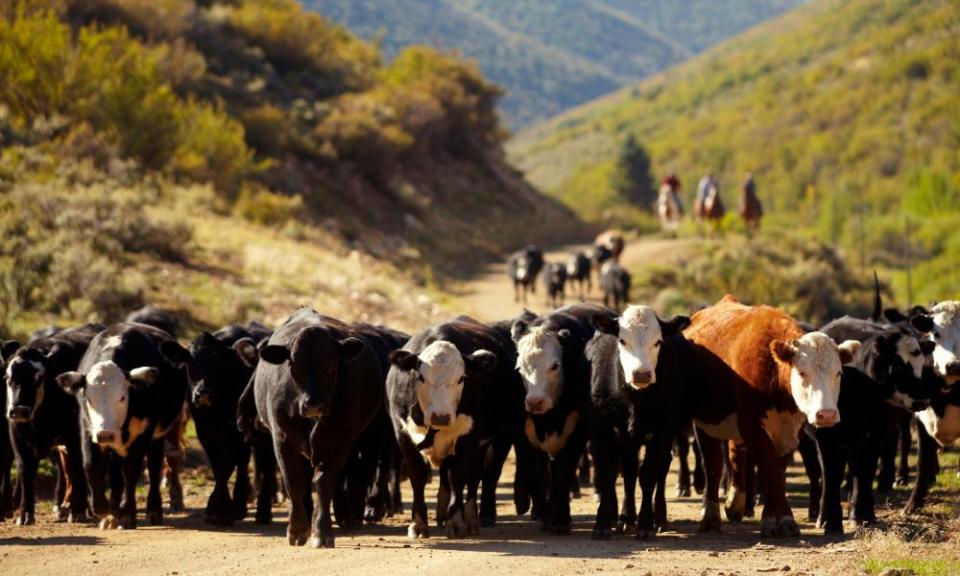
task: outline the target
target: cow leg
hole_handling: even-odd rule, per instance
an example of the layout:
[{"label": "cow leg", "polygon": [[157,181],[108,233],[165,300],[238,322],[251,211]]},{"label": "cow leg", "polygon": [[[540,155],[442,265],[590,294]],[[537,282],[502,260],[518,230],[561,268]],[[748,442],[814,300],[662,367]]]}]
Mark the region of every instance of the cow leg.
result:
[{"label": "cow leg", "polygon": [[704,468],[699,445],[695,440],[692,444],[694,459],[693,482],[693,488],[696,494],[701,495],[703,494],[705,486],[705,481]]},{"label": "cow leg", "polygon": [[65,521],[69,512],[69,507],[67,499],[71,490],[67,473],[65,459],[67,453],[58,446],[53,446],[49,456],[57,468],[56,473],[55,496],[53,511],[56,518],[56,522],[61,522]]},{"label": "cow leg", "polygon": [[33,428],[29,425],[19,425],[17,432],[13,437],[13,445],[16,461],[20,494],[18,510],[16,516],[16,524],[22,526],[35,524],[35,479],[39,461],[37,446],[35,441]]},{"label": "cow leg", "polygon": [[762,494],[764,489],[763,476],[757,465],[756,461],[749,449],[746,456],[745,481],[745,491],[744,518],[753,518],[755,515],[755,506],[762,503]]},{"label": "cow leg", "polygon": [[910,480],[909,454],[912,445],[911,428],[913,421],[913,416],[908,413],[900,420],[899,433],[899,464],[896,475],[895,482],[895,486],[905,486],[909,484]]},{"label": "cow leg", "polygon": [[[466,452],[455,473],[466,486],[466,499],[462,503],[460,509],[462,516],[466,536],[474,535],[479,533],[479,519],[477,498],[479,485],[484,474],[484,459],[485,450],[477,448]],[[463,491],[458,490],[454,482],[455,497]],[[452,515],[448,527],[448,538],[450,525],[455,521]],[[495,482],[494,484],[494,499],[495,497]]]},{"label": "cow leg", "polygon": [[928,433],[925,427],[918,422],[917,429],[918,447],[917,477],[914,483],[913,489],[904,509],[904,513],[911,514],[918,512],[924,505],[926,497],[933,483],[937,473],[937,453],[938,447],[936,442]]},{"label": "cow leg", "polygon": [[854,459],[854,489],[851,499],[850,519],[857,524],[876,523],[875,504],[873,490],[873,483],[876,475],[878,462],[885,438],[879,437],[870,439],[858,452]]},{"label": "cow leg", "polygon": [[80,442],[76,437],[70,439],[67,445],[65,457],[65,469],[71,489],[68,498],[69,512],[67,516],[67,522],[72,523],[86,522],[88,518],[89,507],[87,494],[88,488],[84,470],[83,457]]},{"label": "cow leg", "polygon": [[494,437],[488,450],[484,451],[487,458],[483,471],[481,502],[479,517],[479,525],[485,527],[494,526],[497,518],[496,503],[496,490],[502,471],[503,466],[512,445],[511,435],[502,433]]},{"label": "cow leg", "polygon": [[719,489],[723,468],[723,448],[721,440],[712,437],[698,427],[695,429],[697,442],[699,445],[703,464],[705,483],[705,489],[703,495],[703,505],[699,529],[700,533],[715,531],[719,532],[721,524],[719,498]]},{"label": "cow leg", "polygon": [[731,488],[728,492],[725,505],[725,511],[727,519],[732,522],[741,522],[745,516],[747,495],[748,495],[747,485],[748,469],[750,465],[747,448],[744,443],[730,440],[728,444],[730,463]]},{"label": "cow leg", "polygon": [[162,524],[162,498],[160,489],[163,481],[164,442],[160,440],[158,441],[152,441],[149,447],[147,456],[148,464],[149,487],[146,508],[147,520],[150,525],[157,525]]},{"label": "cow leg", "polygon": [[397,444],[392,449],[392,463],[390,471],[390,484],[391,490],[390,497],[391,501],[388,516],[402,514],[403,510],[403,505],[401,487],[404,463],[402,454]]},{"label": "cow leg", "polygon": [[843,534],[843,512],[841,500],[841,488],[844,476],[845,462],[840,449],[840,431],[836,428],[821,428],[816,431],[819,466],[822,471],[822,481],[823,487],[818,520],[818,526],[823,526],[825,534]]},{"label": "cow leg", "polygon": [[575,438],[570,438],[566,447],[555,455],[551,464],[549,504],[550,510],[550,516],[548,529],[555,534],[569,534],[571,529],[570,496],[570,488],[576,477],[576,467],[585,445],[585,439],[577,442]]},{"label": "cow leg", "polygon": [[884,437],[881,444],[879,452],[879,470],[877,476],[877,492],[884,494],[888,493],[893,487],[896,474],[896,457],[899,446],[899,415],[897,416],[898,424],[892,427]]},{"label": "cow leg", "polygon": [[766,446],[767,452],[758,455],[765,486],[765,494],[761,525],[761,537],[791,537],[800,535],[799,527],[793,517],[792,512],[786,499],[786,469],[792,459],[792,453],[779,458],[772,454],[772,447]]},{"label": "cow leg", "polygon": [[676,495],[678,498],[683,497],[689,497],[691,494],[691,474],[688,461],[690,446],[689,438],[686,431],[680,431],[675,438],[675,443],[679,464],[678,483],[676,489]]},{"label": "cow leg", "polygon": [[439,478],[437,494],[436,515],[436,524],[438,528],[443,528],[449,516],[448,515],[450,505],[451,491],[449,480],[452,459],[447,459],[441,465],[439,471]]},{"label": "cow leg", "polygon": [[666,499],[666,482],[672,460],[672,455],[670,449],[672,438],[666,438],[665,450],[663,450],[659,466],[659,477],[656,484],[656,488],[654,504],[654,525],[658,533],[662,533],[668,529],[668,523]]},{"label": "cow leg", "polygon": [[[522,433],[516,431],[514,437],[514,448],[516,463],[516,470],[513,483],[513,498],[516,512],[518,516],[522,516],[530,509],[532,498],[531,488],[537,475],[537,456],[536,451]],[[536,516],[541,512],[535,509],[531,515]],[[534,516],[533,520],[538,519]]]},{"label": "cow leg", "polygon": [[99,447],[86,438],[81,441],[83,468],[92,499],[93,513],[98,519],[104,519],[110,512],[110,506],[106,496],[106,489],[105,478],[107,471],[105,458]]},{"label": "cow leg", "polygon": [[823,475],[816,442],[805,433],[801,431],[798,449],[809,483],[808,513],[807,520],[811,522],[817,522],[820,516],[821,502],[823,491],[822,480]]},{"label": "cow leg", "polygon": [[171,511],[177,512],[185,510],[183,495],[183,491],[180,479],[184,455],[184,438],[187,421],[189,417],[185,406],[181,412],[180,420],[174,424],[164,439],[165,453],[165,459],[167,466],[165,476]]},{"label": "cow leg", "polygon": [[618,472],[618,454],[615,448],[617,440],[612,429],[595,424],[591,432],[591,438],[589,444],[595,469],[594,486],[599,498],[595,524],[591,535],[591,539],[604,539],[609,538],[616,518],[617,510],[617,496],[615,484]]},{"label": "cow leg", "polygon": [[646,540],[654,537],[656,533],[653,501],[656,487],[663,473],[664,462],[669,467],[670,450],[673,439],[672,435],[666,434],[655,434],[651,441],[647,443],[642,465],[640,469],[640,480],[642,500],[636,536],[640,540]]},{"label": "cow leg", "polygon": [[309,476],[310,472],[308,464],[296,445],[288,441],[280,441],[275,438],[274,443],[277,461],[288,497],[290,510],[287,531],[288,543],[293,546],[301,546],[305,544],[310,533],[310,521],[305,500],[311,498],[309,490]]},{"label": "cow leg", "polygon": [[[624,497],[617,526],[617,531],[623,533],[637,528],[637,517],[635,497],[638,477],[640,445],[628,438],[621,437],[619,444],[619,451],[624,487]],[[643,499],[639,528],[641,532],[644,528],[644,508],[648,503],[648,494],[641,485],[641,495]],[[643,468],[639,473],[646,474],[648,465],[645,453]],[[647,510],[651,512],[650,523],[650,528],[652,531],[652,511]]]},{"label": "cow leg", "polygon": [[591,462],[588,448],[583,453],[580,460],[578,470],[578,481],[581,486],[589,486],[591,482]]},{"label": "cow leg", "polygon": [[[122,497],[119,507],[119,529],[135,529],[137,525],[137,514],[136,487],[143,473],[144,462],[147,455],[153,456],[153,451],[148,438],[142,438],[135,442],[125,457],[119,458],[122,477]],[[155,482],[151,482],[148,498],[148,507],[153,499]],[[156,484],[157,488],[156,497],[159,498],[159,484]],[[162,453],[162,442],[160,449]]]},{"label": "cow leg", "polygon": [[272,522],[272,506],[273,500],[278,490],[276,479],[276,471],[277,465],[275,453],[268,435],[255,432],[253,439],[253,447],[255,463],[255,471],[258,487],[255,524],[268,525]]},{"label": "cow leg", "polygon": [[334,548],[335,542],[331,519],[331,503],[336,490],[340,473],[349,455],[350,450],[344,450],[337,440],[347,440],[330,438],[327,442],[319,443],[314,440],[314,449],[318,444],[332,448],[318,460],[314,454],[314,460],[322,463],[322,467],[314,474],[314,488],[318,496],[318,508],[314,514],[313,531],[311,538],[311,546],[315,548]]},{"label": "cow leg", "polygon": [[411,515],[411,522],[407,533],[409,538],[429,538],[428,518],[424,495],[425,487],[429,477],[430,468],[407,435],[401,434],[398,440],[409,474],[409,478],[413,494],[413,501]]},{"label": "cow leg", "polygon": [[214,488],[209,497],[204,511],[203,518],[206,523],[217,526],[231,526],[233,521],[231,508],[232,504],[229,489],[229,480],[235,464],[231,461],[231,455],[218,450],[216,451],[208,451],[209,458],[215,481]]},{"label": "cow leg", "polygon": [[232,519],[235,521],[241,521],[247,516],[247,511],[248,501],[252,492],[249,474],[249,465],[251,457],[251,448],[249,444],[245,442],[239,442],[235,447],[236,452],[234,468],[236,472],[232,503]]}]

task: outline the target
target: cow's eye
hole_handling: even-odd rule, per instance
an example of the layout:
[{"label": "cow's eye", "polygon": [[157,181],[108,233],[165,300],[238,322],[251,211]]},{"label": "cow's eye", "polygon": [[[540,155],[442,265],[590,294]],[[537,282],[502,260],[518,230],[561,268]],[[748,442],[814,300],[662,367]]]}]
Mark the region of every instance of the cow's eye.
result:
[{"label": "cow's eye", "polygon": [[127,396],[125,395],[120,398],[120,402],[126,402],[127,400]]},{"label": "cow's eye", "polygon": [[559,364],[558,362],[554,362],[550,367],[551,372],[552,371],[555,371],[559,369]]},{"label": "cow's eye", "polygon": [[422,374],[421,373],[417,373],[417,378],[419,381],[420,382],[425,382],[425,380]]},{"label": "cow's eye", "polygon": [[921,355],[921,352],[918,348],[910,353],[912,357],[917,357]]},{"label": "cow's eye", "polygon": [[661,346],[662,344],[662,340],[657,340],[659,341],[655,342],[654,347],[657,348]]},{"label": "cow's eye", "polygon": [[619,344],[623,346],[626,346],[625,340],[621,338],[621,339],[618,340]]}]

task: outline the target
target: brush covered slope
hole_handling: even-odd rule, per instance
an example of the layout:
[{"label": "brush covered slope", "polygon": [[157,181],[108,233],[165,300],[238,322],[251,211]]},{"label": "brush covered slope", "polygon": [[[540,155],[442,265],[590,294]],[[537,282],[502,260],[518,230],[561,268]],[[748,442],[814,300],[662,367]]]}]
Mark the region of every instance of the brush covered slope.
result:
[{"label": "brush covered slope", "polygon": [[366,39],[379,41],[390,57],[409,45],[425,43],[444,49],[453,49],[478,62],[484,74],[508,90],[502,107],[512,127],[521,128],[629,84],[679,62],[713,44],[799,4],[800,0],[733,0],[720,3],[707,0],[551,0],[419,0],[412,2],[369,0],[301,0],[304,6],[336,20]]}]

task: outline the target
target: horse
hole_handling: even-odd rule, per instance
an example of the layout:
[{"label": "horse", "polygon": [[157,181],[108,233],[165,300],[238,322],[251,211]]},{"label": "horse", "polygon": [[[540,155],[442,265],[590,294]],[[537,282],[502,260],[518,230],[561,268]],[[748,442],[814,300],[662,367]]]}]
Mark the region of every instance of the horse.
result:
[{"label": "horse", "polygon": [[740,208],[740,215],[745,224],[748,236],[750,236],[759,229],[760,221],[763,214],[762,206],[756,195],[751,193],[745,188],[741,191]]},{"label": "horse", "polygon": [[719,190],[715,185],[711,185],[708,189],[706,197],[702,202],[698,199],[695,204],[694,208],[694,212],[698,222],[707,222],[714,233],[717,229],[725,214],[725,207],[719,194]]},{"label": "horse", "polygon": [[682,209],[676,195],[668,185],[660,187],[657,204],[657,209],[661,225],[663,232],[670,236],[676,236],[682,215]]}]

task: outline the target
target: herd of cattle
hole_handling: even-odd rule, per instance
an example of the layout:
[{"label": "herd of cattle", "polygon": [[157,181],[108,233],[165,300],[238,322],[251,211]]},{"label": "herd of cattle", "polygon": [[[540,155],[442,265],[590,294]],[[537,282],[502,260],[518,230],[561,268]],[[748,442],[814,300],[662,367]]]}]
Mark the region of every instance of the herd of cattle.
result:
[{"label": "herd of cattle", "polygon": [[[849,518],[861,524],[875,521],[873,483],[882,462],[880,490],[894,483],[889,446],[897,447],[901,424],[916,415],[919,440],[918,473],[907,509],[919,509],[937,472],[938,448],[960,438],[960,302],[951,301],[903,313],[879,308],[871,319],[840,318],[816,330],[769,306],[745,306],[729,296],[691,315],[662,319],[648,306],[630,305],[619,311],[585,302],[486,325],[463,315],[410,336],[382,326],[345,323],[307,308],[298,310],[275,331],[256,323],[201,334],[185,348],[178,341],[174,322],[157,309],[146,309],[115,325],[47,330],[23,345],[12,341],[2,343],[8,434],[0,435],[0,517],[14,516],[18,524],[34,524],[34,485],[39,459],[50,457],[58,466],[57,518],[75,523],[98,519],[101,529],[137,527],[136,488],[146,461],[149,485],[145,518],[150,525],[162,522],[161,482],[167,460],[171,507],[183,507],[177,479],[177,441],[167,450],[164,442],[181,431],[189,413],[216,480],[203,519],[218,526],[242,520],[256,491],[256,523],[271,523],[271,503],[281,486],[289,502],[288,540],[291,545],[334,546],[333,521],[346,530],[401,512],[400,479],[407,476],[414,491],[408,537],[425,539],[431,533],[424,493],[434,469],[440,470],[435,523],[451,538],[463,538],[497,522],[496,487],[509,450],[517,457],[512,497],[516,510],[557,535],[571,531],[570,497],[591,469],[599,501],[592,537],[607,538],[616,530],[649,539],[667,527],[666,479],[675,443],[682,448],[681,490],[690,493],[686,454],[690,434],[695,434],[698,472],[693,485],[704,494],[700,532],[720,530],[722,477],[729,477],[724,513],[731,522],[752,516],[757,495],[762,499],[761,536],[794,537],[800,532],[786,498],[785,475],[795,449],[800,451],[810,479],[810,515],[828,533],[843,532],[842,484],[849,477]],[[535,269],[529,260],[511,261],[511,273]],[[623,501],[618,505],[616,480],[623,476]],[[254,482],[247,475],[251,456],[256,460]],[[638,482],[642,495],[638,513],[634,497]],[[9,473],[14,456],[18,475]]]}]

